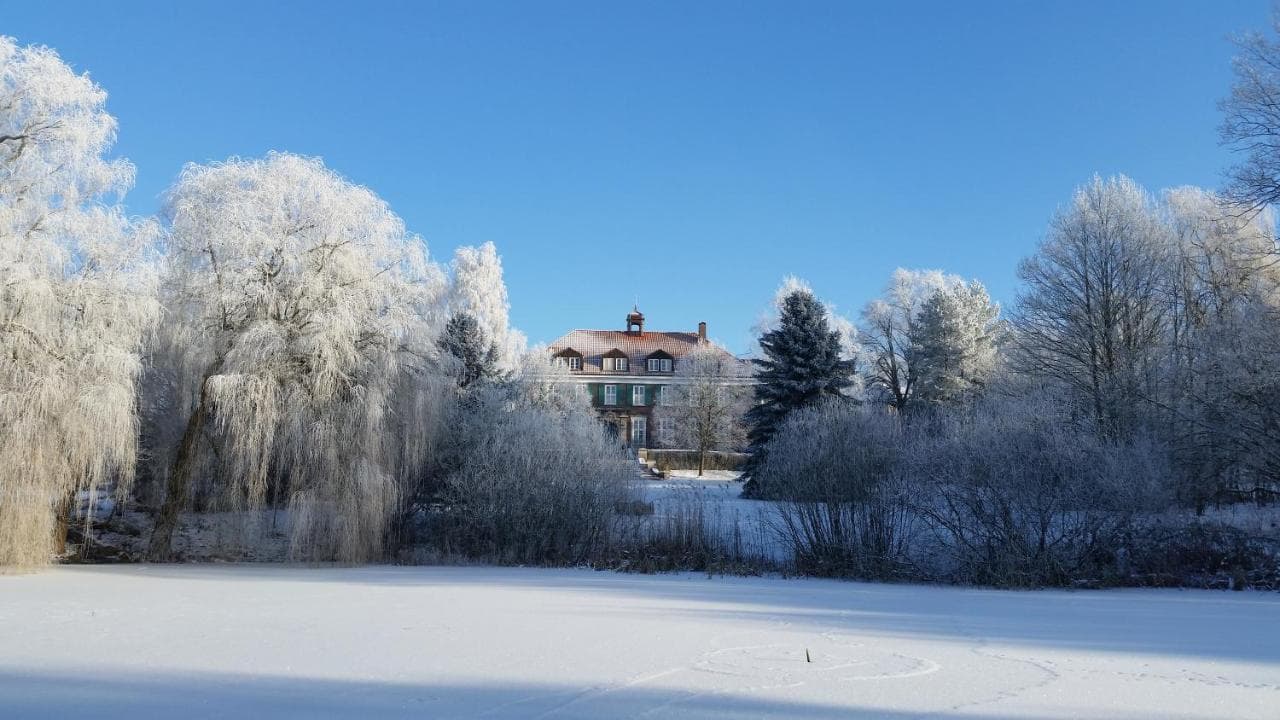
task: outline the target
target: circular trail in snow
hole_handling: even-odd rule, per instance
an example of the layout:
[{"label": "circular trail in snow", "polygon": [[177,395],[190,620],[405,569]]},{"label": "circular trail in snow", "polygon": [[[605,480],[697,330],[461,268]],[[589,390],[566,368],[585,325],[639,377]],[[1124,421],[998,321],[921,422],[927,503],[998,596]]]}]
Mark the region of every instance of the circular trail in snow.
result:
[{"label": "circular trail in snow", "polygon": [[932,660],[876,649],[861,643],[848,642],[830,637],[796,637],[784,641],[724,648],[707,652],[692,668],[700,672],[787,683],[813,681],[868,681],[918,677],[936,672],[942,667]]}]

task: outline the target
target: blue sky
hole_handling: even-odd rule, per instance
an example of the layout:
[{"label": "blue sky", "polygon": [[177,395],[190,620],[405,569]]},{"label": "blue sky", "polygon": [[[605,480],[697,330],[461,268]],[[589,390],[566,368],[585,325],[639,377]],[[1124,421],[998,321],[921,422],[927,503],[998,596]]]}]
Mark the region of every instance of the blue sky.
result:
[{"label": "blue sky", "polygon": [[619,327],[636,298],[653,329],[692,329],[700,319],[735,352],[749,349],[751,326],[786,273],[806,277],[822,297],[851,315],[879,290],[895,267],[938,267],[983,281],[1006,305],[1016,297],[1016,262],[1032,252],[1054,210],[1091,174],[1127,173],[1152,190],[1187,183],[1217,188],[1231,155],[1217,145],[1217,102],[1230,86],[1231,33],[1266,27],[1271,7],[1266,1],[924,3],[452,2],[59,2],[6,6],[0,33],[53,48],[109,90],[109,110],[121,120],[118,151],[138,165],[138,184],[127,200],[131,212],[148,215],[185,162],[260,155],[273,148],[323,157],[330,166],[381,194],[442,261],[458,246],[494,240],[504,258],[514,323],[540,342],[573,327]]}]

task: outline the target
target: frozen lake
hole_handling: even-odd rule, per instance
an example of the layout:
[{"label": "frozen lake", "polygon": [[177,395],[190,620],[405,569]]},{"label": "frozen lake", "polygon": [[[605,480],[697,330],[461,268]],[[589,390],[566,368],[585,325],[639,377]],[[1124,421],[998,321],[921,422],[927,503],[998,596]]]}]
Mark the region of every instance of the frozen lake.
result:
[{"label": "frozen lake", "polygon": [[319,568],[219,565],[61,567],[34,575],[0,577],[0,718],[486,717],[491,718],[916,718],[1275,718],[1280,707],[1280,594],[1161,590],[1018,592],[765,578],[713,578],[696,575],[635,576],[580,570],[409,567]]}]

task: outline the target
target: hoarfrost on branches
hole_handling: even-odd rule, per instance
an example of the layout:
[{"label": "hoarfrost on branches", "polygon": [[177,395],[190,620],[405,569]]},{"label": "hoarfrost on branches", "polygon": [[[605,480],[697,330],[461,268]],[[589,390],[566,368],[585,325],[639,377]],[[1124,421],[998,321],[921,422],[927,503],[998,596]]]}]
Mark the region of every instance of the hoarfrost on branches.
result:
[{"label": "hoarfrost on branches", "polygon": [[501,260],[493,243],[487,242],[479,247],[463,247],[456,250],[452,264],[453,281],[450,302],[453,315],[466,314],[472,317],[479,326],[483,339],[493,347],[496,366],[502,372],[514,372],[527,343],[523,334],[509,327],[509,305]]},{"label": "hoarfrost on branches", "polygon": [[18,47],[12,39],[0,37],[0,437],[0,567],[45,564],[65,543],[67,518],[80,491],[88,493],[90,513],[100,492],[112,484],[123,498],[133,477],[138,427],[135,398],[143,337],[156,317],[149,249],[155,236],[152,224],[127,220],[117,200],[133,185],[133,167],[126,161],[106,157],[115,140],[116,120],[105,111],[106,93],[86,75],[77,75],[48,47]]},{"label": "hoarfrost on branches", "polygon": [[425,247],[373,192],[346,181],[314,159],[275,152],[260,160],[233,159],[216,165],[188,165],[166,198],[164,214],[169,230],[170,259],[164,292],[191,382],[184,388],[191,408],[151,547],[153,558],[167,558],[176,518],[186,502],[203,444],[216,443],[222,450],[211,467],[224,498],[233,506],[259,507],[267,497],[286,498],[292,515],[292,554],[298,558],[366,560],[377,556],[400,498],[397,438],[414,431],[396,428],[392,409],[404,400],[406,374],[426,367],[434,353],[429,340],[438,333],[444,277],[427,259]]}]

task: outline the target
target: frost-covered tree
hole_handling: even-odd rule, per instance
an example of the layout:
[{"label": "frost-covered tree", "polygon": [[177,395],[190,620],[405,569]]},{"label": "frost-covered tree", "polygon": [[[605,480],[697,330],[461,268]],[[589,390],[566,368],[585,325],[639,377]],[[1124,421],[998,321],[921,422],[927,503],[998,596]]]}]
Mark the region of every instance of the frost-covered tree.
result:
[{"label": "frost-covered tree", "polygon": [[893,274],[881,297],[870,302],[863,310],[859,338],[866,359],[866,384],[872,397],[900,411],[905,411],[915,396],[921,368],[917,361],[916,321],[927,301],[941,291],[952,291],[965,285],[959,276],[945,274],[939,270],[916,271],[899,268]]},{"label": "frost-covered tree", "polygon": [[680,359],[673,381],[655,412],[658,418],[672,420],[678,445],[699,453],[698,476],[704,473],[707,452],[740,448],[745,442],[744,417],[750,405],[750,388],[745,381],[747,376],[743,363],[723,349],[707,345],[697,349]]},{"label": "frost-covered tree", "polygon": [[188,381],[183,386],[184,427],[149,550],[155,560],[170,556],[172,536],[197,472],[211,473],[221,495],[235,506],[258,507],[268,496],[287,499],[291,523],[293,557],[355,561],[377,557],[400,499],[398,460],[404,457],[398,438],[414,436],[413,429],[398,429],[391,413],[414,388],[406,376],[432,357],[444,276],[427,260],[425,246],[373,192],[345,181],[317,160],[274,152],[263,159],[187,166],[164,200],[170,254],[165,299]]},{"label": "frost-covered tree", "polygon": [[914,322],[912,343],[917,367],[916,394],[922,402],[937,404],[946,403],[981,392],[996,370],[1002,334],[998,305],[990,300],[985,288],[977,280],[936,292],[924,303]]},{"label": "frost-covered tree", "polygon": [[778,327],[765,333],[758,341],[765,357],[752,360],[757,369],[754,389],[755,403],[747,414],[750,457],[744,470],[744,495],[753,496],[757,488],[751,478],[756,467],[763,462],[769,441],[780,424],[790,412],[830,397],[843,395],[853,383],[854,362],[843,357],[840,333],[831,329],[825,309],[812,293],[798,288],[784,298]]},{"label": "frost-covered tree", "polygon": [[1167,419],[1167,435],[1177,452],[1183,498],[1199,506],[1232,488],[1249,488],[1280,481],[1280,376],[1280,267],[1268,259],[1275,235],[1270,211],[1242,214],[1213,193],[1195,188],[1177,188],[1164,194],[1172,229],[1165,285],[1167,313],[1166,347],[1158,408]]},{"label": "frost-covered tree", "polygon": [[44,564],[65,544],[66,522],[78,493],[88,493],[90,510],[97,494],[114,482],[123,494],[133,476],[138,428],[135,393],[142,339],[157,312],[146,251],[153,236],[148,225],[130,223],[117,201],[132,184],[134,170],[128,162],[107,157],[116,135],[116,120],[105,111],[106,93],[86,75],[78,75],[47,47],[18,47],[13,40],[0,36],[0,439],[0,567]]},{"label": "frost-covered tree", "polygon": [[1025,285],[1014,322],[1017,329],[1016,358],[1021,370],[1066,384],[1076,392],[1081,409],[1092,416],[1099,430],[1109,435],[1124,434],[1142,419],[1144,400],[1152,395],[1154,374],[1165,330],[1166,306],[1161,295],[1169,231],[1151,197],[1133,181],[1122,176],[1104,180],[1097,176],[1076,191],[1071,204],[1056,215],[1037,253],[1020,264],[1019,275]]},{"label": "frost-covered tree", "polygon": [[[807,292],[817,297],[812,288],[804,279],[789,274],[777,289],[768,307],[757,319],[752,328],[754,335],[758,338],[777,328],[786,298],[797,291]],[[820,300],[825,311],[831,328],[840,334],[841,352],[843,359],[855,361],[861,353],[857,330],[852,321],[840,313],[835,305]],[[856,385],[851,385],[846,393],[860,394]]]},{"label": "frost-covered tree", "polygon": [[[1244,156],[1243,160],[1230,169],[1226,194],[1235,204],[1257,211],[1280,202],[1280,41],[1263,33],[1252,32],[1243,35],[1236,40],[1239,53],[1233,60],[1235,79],[1229,96],[1220,102],[1223,119],[1219,132],[1223,143]],[[1273,13],[1272,34],[1280,32],[1280,11]],[[1269,249],[1272,262],[1280,262],[1274,243]]]},{"label": "frost-covered tree", "polygon": [[494,348],[496,367],[502,372],[514,371],[526,346],[523,334],[509,327],[509,305],[501,260],[493,243],[487,242],[479,247],[463,247],[456,250],[452,264],[452,283],[450,305],[454,315],[465,313],[474,319],[484,338]]},{"label": "frost-covered tree", "polygon": [[585,386],[573,381],[571,371],[562,363],[548,362],[549,352],[544,344],[527,349],[521,356],[518,369],[513,378],[515,388],[523,403],[561,414],[593,412],[590,397]]}]

